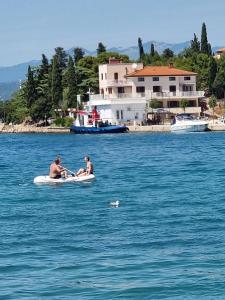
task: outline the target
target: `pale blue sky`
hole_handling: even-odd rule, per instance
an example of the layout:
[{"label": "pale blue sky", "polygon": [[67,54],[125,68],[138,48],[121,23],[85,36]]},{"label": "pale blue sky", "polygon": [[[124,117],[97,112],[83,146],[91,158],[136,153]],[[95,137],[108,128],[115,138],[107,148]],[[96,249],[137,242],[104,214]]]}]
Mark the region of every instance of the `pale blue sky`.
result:
[{"label": "pale blue sky", "polygon": [[96,49],[98,42],[103,42],[107,47],[120,46],[124,47],[136,45],[139,35],[145,41],[154,40],[168,42],[183,42],[191,39],[194,32],[200,34],[202,21],[206,22],[209,40],[213,46],[225,46],[224,24],[225,20],[225,0],[214,1],[208,0],[110,0],[15,0],[0,0],[0,66],[11,65],[41,58],[41,52],[51,56],[55,47],[60,46],[68,49],[74,46],[81,46],[90,50]]}]

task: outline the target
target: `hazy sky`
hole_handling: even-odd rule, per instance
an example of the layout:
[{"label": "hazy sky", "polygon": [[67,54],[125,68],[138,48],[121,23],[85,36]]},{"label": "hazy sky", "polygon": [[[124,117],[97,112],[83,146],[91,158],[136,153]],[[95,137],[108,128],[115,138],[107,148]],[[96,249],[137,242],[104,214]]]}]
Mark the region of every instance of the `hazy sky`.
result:
[{"label": "hazy sky", "polygon": [[80,46],[92,50],[96,49],[98,42],[103,42],[107,47],[118,46],[126,47],[136,45],[138,36],[142,37],[143,42],[151,40],[170,42],[183,42],[191,39],[194,32],[200,34],[202,22],[206,22],[209,40],[213,46],[225,46],[225,0],[214,1],[208,0],[105,0],[0,0],[0,66],[11,65],[35,59],[40,59],[42,52],[50,57],[55,47],[60,46],[68,49],[74,46]]}]

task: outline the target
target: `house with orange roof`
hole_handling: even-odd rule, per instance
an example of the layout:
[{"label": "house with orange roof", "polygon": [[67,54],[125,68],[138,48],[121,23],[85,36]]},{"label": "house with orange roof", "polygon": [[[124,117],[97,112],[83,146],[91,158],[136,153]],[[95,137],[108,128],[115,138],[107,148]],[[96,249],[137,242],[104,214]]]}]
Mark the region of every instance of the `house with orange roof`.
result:
[{"label": "house with orange roof", "polygon": [[225,48],[221,48],[217,50],[214,56],[216,59],[220,59],[221,55],[225,53]]},{"label": "house with orange roof", "polygon": [[175,114],[183,112],[181,105],[182,99],[187,99],[188,105],[185,111],[190,113],[199,114],[201,110],[199,102],[204,96],[204,91],[196,91],[196,79],[197,73],[180,69],[174,68],[172,64],[168,66],[149,66],[143,67],[143,63],[124,63],[117,59],[111,58],[108,64],[99,65],[99,95],[90,95],[88,106],[91,110],[95,105],[99,111],[103,121],[108,121],[112,123],[120,123],[132,121],[143,121],[146,117],[151,101],[157,99],[162,109],[171,113]]}]

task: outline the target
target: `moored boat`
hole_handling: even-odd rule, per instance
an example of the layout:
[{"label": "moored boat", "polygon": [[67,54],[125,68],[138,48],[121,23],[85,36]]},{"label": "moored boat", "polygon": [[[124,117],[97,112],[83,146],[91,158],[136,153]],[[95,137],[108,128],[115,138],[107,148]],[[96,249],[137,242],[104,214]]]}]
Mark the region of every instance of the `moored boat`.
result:
[{"label": "moored boat", "polygon": [[123,133],[128,131],[129,130],[126,126],[122,125],[112,125],[107,122],[102,122],[96,108],[91,111],[93,112],[82,111],[78,111],[77,114],[76,119],[74,123],[70,128],[70,132],[78,134],[94,134],[113,133]]},{"label": "moored boat", "polygon": [[180,114],[176,115],[171,126],[171,131],[174,132],[200,132],[207,131],[208,129],[208,122],[201,120],[195,119],[192,114],[182,113],[184,114]]}]

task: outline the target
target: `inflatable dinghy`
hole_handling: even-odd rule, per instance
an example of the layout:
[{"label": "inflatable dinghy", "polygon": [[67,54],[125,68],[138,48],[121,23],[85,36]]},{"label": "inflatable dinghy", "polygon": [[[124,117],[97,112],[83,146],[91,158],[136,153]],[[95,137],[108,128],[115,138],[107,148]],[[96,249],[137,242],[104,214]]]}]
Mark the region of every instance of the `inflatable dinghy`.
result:
[{"label": "inflatable dinghy", "polygon": [[95,177],[95,175],[91,174],[90,175],[84,176],[74,176],[76,177],[70,176],[66,178],[62,178],[56,179],[51,178],[48,176],[38,176],[34,178],[34,184],[59,184],[66,183],[81,182],[93,180]]}]

